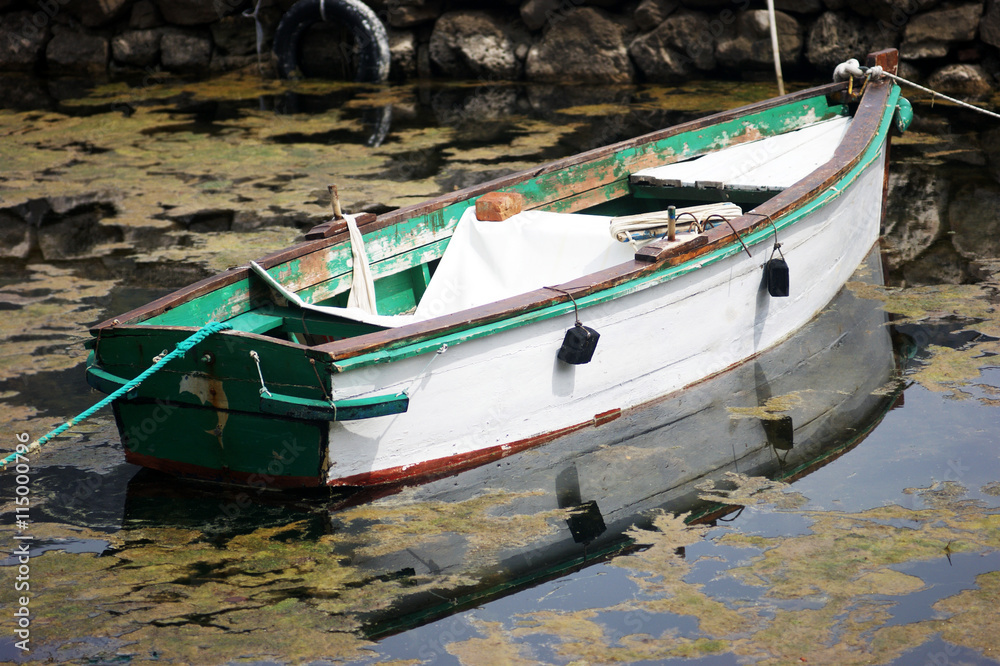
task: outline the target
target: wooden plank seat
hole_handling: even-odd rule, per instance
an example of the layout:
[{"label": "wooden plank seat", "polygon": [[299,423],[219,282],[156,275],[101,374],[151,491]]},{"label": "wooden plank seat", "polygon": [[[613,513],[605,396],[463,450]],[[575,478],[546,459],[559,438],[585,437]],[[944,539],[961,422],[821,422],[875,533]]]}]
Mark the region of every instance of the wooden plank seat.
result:
[{"label": "wooden plank seat", "polygon": [[677,198],[696,201],[733,201],[739,203],[759,203],[774,196],[831,159],[851,123],[851,117],[843,116],[816,123],[795,131],[733,146],[688,160],[642,170],[629,175],[634,195],[640,198]]}]

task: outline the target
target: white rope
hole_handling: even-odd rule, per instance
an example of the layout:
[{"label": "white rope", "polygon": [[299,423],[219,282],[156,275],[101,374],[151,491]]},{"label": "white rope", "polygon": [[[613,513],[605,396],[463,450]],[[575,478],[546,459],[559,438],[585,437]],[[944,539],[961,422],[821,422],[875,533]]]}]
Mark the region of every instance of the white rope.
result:
[{"label": "white rope", "polygon": [[957,105],[995,118],[1000,119],[1000,114],[990,111],[974,105],[948,96],[915,83],[893,74],[881,70],[880,74],[888,77],[896,82],[905,84],[927,93],[953,103]]},{"label": "white rope", "polygon": [[263,28],[259,13],[264,0],[257,0],[256,6],[252,12],[248,9],[243,12],[244,17],[255,19],[256,37],[256,43],[259,69],[262,71],[263,67],[262,60],[262,53],[264,41],[264,35]]},{"label": "white rope", "polygon": [[260,359],[258,353],[252,349],[249,354],[253,359],[255,361],[260,379],[261,385],[260,391],[259,392],[261,396],[266,394],[269,398],[273,395],[271,393],[266,387],[262,373]]},{"label": "white rope", "polygon": [[904,84],[962,107],[999,119],[1000,115],[996,113],[943,94],[921,85],[885,71],[881,66],[875,66],[868,68],[862,68],[856,59],[851,59],[835,67],[834,81],[842,81],[850,77],[861,78],[866,77],[877,78],[884,76],[898,83]]},{"label": "white rope", "polygon": [[865,73],[861,68],[858,60],[852,58],[836,66],[833,76],[835,82],[845,81],[852,77],[859,78],[864,78]]},{"label": "white rope", "polygon": [[[628,242],[638,249],[654,240],[656,236],[666,233],[669,216],[669,211],[659,211],[611,218],[609,230],[613,238],[621,242]],[[721,202],[676,209],[677,225],[690,224],[692,215],[699,225],[703,225],[708,217],[715,215],[730,220],[742,215],[741,207],[731,202]],[[686,219],[681,219],[682,214]],[[639,237],[634,238],[633,234]]]}]

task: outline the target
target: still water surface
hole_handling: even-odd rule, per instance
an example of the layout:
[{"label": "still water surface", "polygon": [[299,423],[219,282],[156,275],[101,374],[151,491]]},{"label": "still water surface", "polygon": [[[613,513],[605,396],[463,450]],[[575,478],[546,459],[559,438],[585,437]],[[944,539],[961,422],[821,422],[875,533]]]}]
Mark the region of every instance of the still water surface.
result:
[{"label": "still water surface", "polygon": [[[997,279],[997,131],[947,108],[918,105],[918,122],[893,148],[893,182],[886,238],[839,297],[799,335],[743,367],[600,429],[422,486],[384,493],[277,495],[182,483],[124,465],[111,415],[97,416],[31,462],[31,653],[19,651],[9,617],[0,633],[0,660],[90,663],[680,663],[981,664],[1000,660],[1000,384]],[[2,449],[20,432],[38,435],[98,400],[82,379],[87,325],[290,242],[325,215],[325,185],[336,181],[349,211],[380,211],[771,94],[766,85],[706,82],[675,88],[564,88],[468,85],[377,88],[309,82],[292,87],[227,77],[194,84],[172,81],[82,89],[65,82],[19,82],[23,107],[0,112],[5,255],[0,260]],[[3,478],[3,549],[14,543],[14,483]],[[15,608],[15,558],[5,558],[0,595],[4,608]]]}]

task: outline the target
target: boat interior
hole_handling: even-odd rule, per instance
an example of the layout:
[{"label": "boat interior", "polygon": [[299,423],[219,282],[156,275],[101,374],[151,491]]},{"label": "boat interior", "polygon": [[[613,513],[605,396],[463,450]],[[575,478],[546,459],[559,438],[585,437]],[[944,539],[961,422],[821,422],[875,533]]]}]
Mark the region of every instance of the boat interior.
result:
[{"label": "boat interior", "polygon": [[[274,263],[266,269],[255,262],[242,283],[243,304],[221,306],[219,297],[202,307],[201,320],[224,319],[236,329],[309,346],[314,346],[438,317],[531,291],[560,285],[582,276],[630,262],[644,243],[666,240],[669,206],[676,208],[676,243],[681,243],[772,198],[832,158],[852,122],[847,105],[829,104],[820,96],[811,100],[818,112],[795,117],[786,130],[772,130],[770,135],[748,132],[734,139],[718,134],[715,143],[695,154],[627,173],[613,197],[566,211],[536,203],[501,221],[478,220],[475,196],[454,204],[444,225],[405,246],[366,233],[360,258],[347,238],[310,258]],[[187,325],[198,312],[198,297],[143,321],[150,325]],[[351,289],[364,279],[363,272],[370,272],[377,313],[347,307]],[[634,233],[611,227],[616,223],[639,224]],[[359,261],[369,264],[360,272]]]}]

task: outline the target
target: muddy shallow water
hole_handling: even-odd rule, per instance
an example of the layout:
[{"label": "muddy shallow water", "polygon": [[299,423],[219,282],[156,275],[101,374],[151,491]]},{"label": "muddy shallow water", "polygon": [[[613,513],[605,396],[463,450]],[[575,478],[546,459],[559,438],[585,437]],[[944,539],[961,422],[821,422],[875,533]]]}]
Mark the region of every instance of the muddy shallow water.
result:
[{"label": "muddy shallow water", "polygon": [[[391,494],[282,495],[181,483],[124,465],[111,413],[99,413],[30,461],[30,525],[18,530],[15,475],[0,476],[0,549],[30,543],[29,578],[19,582],[17,554],[0,561],[0,661],[51,660],[80,663],[658,663],[998,663],[1000,657],[1000,390],[998,296],[1000,265],[1000,130],[952,109],[918,103],[915,126],[892,145],[892,180],[883,249],[804,335],[690,395],[599,430],[453,477]],[[380,212],[529,166],[771,95],[768,85],[703,82],[680,87],[559,88],[485,84],[376,87],[314,82],[286,85],[233,76],[196,83],[159,79],[86,88],[73,82],[7,81],[5,90],[18,107],[0,111],[0,424],[4,450],[13,449],[18,432],[38,436],[98,400],[82,376],[88,325],[293,241],[327,216],[326,184],[337,183],[347,210]],[[30,593],[27,653],[17,647],[15,610]],[[685,480],[699,463],[705,478]]]}]

